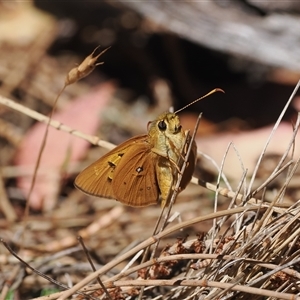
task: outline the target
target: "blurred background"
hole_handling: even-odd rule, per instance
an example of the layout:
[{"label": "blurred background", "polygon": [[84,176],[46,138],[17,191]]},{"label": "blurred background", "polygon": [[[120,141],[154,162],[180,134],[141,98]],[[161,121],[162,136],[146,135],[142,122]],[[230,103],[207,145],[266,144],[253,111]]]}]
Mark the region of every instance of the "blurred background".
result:
[{"label": "blurred background", "polygon": [[206,100],[192,107],[192,111],[203,111],[205,117],[215,123],[234,118],[244,122],[244,126],[254,128],[274,122],[299,78],[300,62],[299,37],[300,28],[299,17],[300,5],[295,1],[217,1],[82,1],[70,2],[36,1],[34,5],[55,17],[57,22],[57,33],[47,52],[52,55],[58,55],[66,51],[71,51],[84,56],[99,44],[103,47],[112,46],[111,50],[105,55],[105,65],[97,70],[109,78],[117,79],[120,86],[130,90],[133,97],[146,96],[149,103],[153,101],[152,83],[156,79],[163,79],[168,83],[176,109],[199,97],[214,87],[222,87],[226,93],[222,98]]},{"label": "blurred background", "polygon": [[[97,67],[93,73],[78,83],[68,86],[58,101],[57,114],[52,117],[73,128],[117,144],[134,135],[146,132],[147,122],[172,106],[177,110],[216,87],[222,88],[226,94],[215,94],[191,106],[180,114],[184,128],[193,129],[198,112],[204,112],[197,139],[199,150],[210,155],[219,165],[230,142],[236,144],[245,168],[251,171],[273,126],[299,79],[300,69],[300,24],[299,19],[300,3],[293,1],[270,2],[266,1],[136,1],[38,1],[2,1],[0,13],[0,91],[1,95],[43,114],[49,114],[55,98],[62,88],[67,72],[78,64],[99,45],[98,53],[108,47],[112,47],[98,59],[106,63]],[[23,199],[28,191],[31,180],[30,175],[35,164],[44,130],[42,126],[27,116],[1,106],[1,128],[0,133],[2,173],[7,185],[16,184],[22,190],[8,190],[12,198]],[[50,192],[48,183],[32,196],[32,208],[39,210],[49,203],[49,209],[56,205],[57,194],[66,183],[71,190],[73,177],[87,164],[102,155],[97,148],[86,163],[80,161],[88,156],[89,143],[73,142],[59,131],[53,130],[44,153],[41,166],[46,174],[53,167],[60,168],[60,174],[52,176],[54,189]],[[281,155],[288,143],[300,104],[296,96],[284,116],[284,122],[270,150],[270,155]],[[229,177],[239,180],[243,169],[235,153],[235,161],[227,160]],[[95,96],[92,92],[98,88]],[[206,178],[212,180],[214,176]]]},{"label": "blurred background", "polygon": [[[0,191],[2,202],[0,209],[1,236],[18,246],[18,223],[11,223],[24,217],[26,202],[45,127],[27,114],[25,108],[48,115],[69,71],[100,45],[96,52],[112,47],[97,60],[105,62],[87,77],[67,87],[60,96],[53,118],[75,130],[118,144],[132,136],[147,132],[147,122],[174,105],[175,111],[216,87],[224,89],[225,94],[217,93],[179,113],[184,128],[193,129],[198,113],[204,112],[197,138],[198,150],[209,155],[220,165],[229,144],[234,141],[240,156],[227,157],[224,171],[235,189],[245,168],[251,174],[275,122],[300,78],[300,1],[215,0],[209,1],[87,1],[50,1],[38,0],[34,1],[0,1],[0,96],[23,105],[19,112],[0,103],[0,160],[1,172]],[[38,257],[35,247],[42,251],[57,251],[76,245],[78,241],[54,247],[51,243],[78,232],[96,219],[108,215],[117,204],[126,212],[114,217],[105,225],[111,230],[101,230],[85,238],[99,261],[107,261],[132,242],[150,235],[160,211],[160,206],[142,209],[138,215],[135,209],[126,207],[116,202],[87,197],[72,186],[75,175],[107,151],[61,131],[50,129],[38,176],[29,203],[32,214],[28,220],[31,226],[22,245],[33,250],[28,257]],[[268,153],[269,159],[264,161],[257,175],[257,186],[271,174],[288,145],[300,105],[297,95],[286,112]],[[213,195],[203,196],[203,188],[191,185],[176,202],[176,210],[180,211],[182,221],[213,211]],[[199,161],[196,175],[215,183],[219,171],[211,166],[204,170]],[[35,291],[39,286],[30,282],[24,286],[21,295]],[[206,231],[211,224],[202,223],[196,230]],[[299,199],[298,184],[291,199]],[[7,252],[0,248],[0,263]],[[300,153],[296,146],[294,154],[298,157]],[[194,233],[194,229],[181,234]],[[271,188],[278,187],[274,182]]]}]

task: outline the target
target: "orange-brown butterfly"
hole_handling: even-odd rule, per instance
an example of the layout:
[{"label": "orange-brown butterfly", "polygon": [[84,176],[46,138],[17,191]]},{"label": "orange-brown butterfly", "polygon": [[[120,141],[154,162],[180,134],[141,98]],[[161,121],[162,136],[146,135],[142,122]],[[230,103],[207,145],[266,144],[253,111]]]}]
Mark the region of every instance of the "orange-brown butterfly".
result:
[{"label": "orange-brown butterfly", "polygon": [[127,205],[139,207],[158,203],[160,194],[162,207],[168,205],[167,201],[169,193],[175,182],[179,170],[177,164],[180,159],[185,155],[186,151],[185,142],[193,142],[192,147],[187,162],[187,166],[183,174],[180,186],[180,190],[185,189],[193,174],[197,156],[197,147],[195,142],[191,141],[191,137],[188,132],[183,130],[177,113],[195,102],[200,100],[217,91],[223,91],[220,89],[215,89],[174,113],[163,113],[155,120],[148,123],[148,134],[134,137],[124,142],[112,150],[82,171],[76,178],[74,183],[76,187],[85,193],[96,196],[115,199]]}]

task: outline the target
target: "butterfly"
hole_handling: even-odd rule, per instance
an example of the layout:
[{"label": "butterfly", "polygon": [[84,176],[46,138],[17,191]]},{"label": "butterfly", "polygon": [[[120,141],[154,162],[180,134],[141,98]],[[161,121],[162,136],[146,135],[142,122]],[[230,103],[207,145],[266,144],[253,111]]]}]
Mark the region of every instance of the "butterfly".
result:
[{"label": "butterfly", "polygon": [[[179,171],[179,162],[182,161],[187,151],[189,143],[192,143],[191,150],[188,157],[186,158],[187,164],[183,173],[179,189],[181,191],[186,188],[192,177],[197,157],[197,147],[195,141],[191,139],[189,132],[184,130],[181,125],[177,113],[186,107],[184,107],[175,113],[166,112],[158,116],[155,120],[148,123],[148,134],[134,137],[124,142],[100,158],[78,174],[74,183],[75,187],[87,194],[100,197],[115,199],[126,205],[138,207],[147,206],[161,202],[161,207],[168,206],[168,196],[176,181]],[[217,91],[223,91],[219,89],[215,89],[209,93],[189,104],[188,106],[197,101]]]},{"label": "butterfly", "polygon": [[[175,176],[178,171],[176,163],[182,155],[182,151],[186,138],[187,133],[183,130],[177,115],[173,113],[164,113],[148,125],[149,130],[147,135],[142,135],[134,137],[124,142],[93,163],[81,172],[75,179],[75,186],[84,192],[91,195],[115,199],[127,205],[134,206],[146,206],[158,203],[160,194],[163,207],[166,203],[170,188],[173,186]],[[193,173],[196,160],[197,147],[194,140],[192,150],[188,159],[188,165],[184,172],[180,187],[182,191],[191,179]]]}]

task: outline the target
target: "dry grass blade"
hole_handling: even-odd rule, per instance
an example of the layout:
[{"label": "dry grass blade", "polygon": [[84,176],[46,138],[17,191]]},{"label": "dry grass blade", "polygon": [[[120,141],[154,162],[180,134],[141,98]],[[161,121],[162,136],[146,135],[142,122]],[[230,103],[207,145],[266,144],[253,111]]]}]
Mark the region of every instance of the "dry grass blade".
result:
[{"label": "dry grass blade", "polygon": [[[109,204],[101,211],[98,221],[84,223],[84,228],[80,225],[75,226],[76,234],[65,233],[54,239],[45,241],[42,235],[37,243],[32,243],[21,253],[17,254],[2,240],[11,254],[19,259],[18,263],[10,274],[6,276],[7,282],[0,296],[4,300],[11,285],[9,281],[16,281],[15,277],[19,269],[27,267],[37,274],[65,291],[35,299],[67,299],[73,295],[79,299],[85,298],[96,299],[136,299],[140,293],[140,299],[238,299],[299,299],[299,291],[298,282],[300,278],[299,270],[300,258],[300,210],[299,203],[292,204],[288,201],[290,182],[295,178],[300,158],[293,158],[296,137],[300,122],[299,118],[295,124],[289,144],[274,168],[263,181],[253,184],[260,164],[264,159],[268,145],[284,113],[300,84],[296,88],[279,118],[259,158],[248,188],[246,187],[247,177],[247,170],[234,144],[229,144],[228,149],[233,148],[239,160],[243,174],[236,188],[232,189],[229,181],[223,173],[223,166],[227,158],[227,150],[218,172],[219,176],[216,185],[194,178],[193,182],[204,186],[214,192],[215,205],[213,213],[195,217],[195,213],[187,220],[175,225],[169,219],[170,211],[165,216],[165,221],[160,230],[148,235],[136,238],[134,229],[130,233],[135,239],[136,245],[127,249],[123,241],[126,234],[123,230],[124,223],[130,227],[137,227],[128,216],[131,211],[125,207]],[[65,284],[63,271],[56,277],[55,271],[49,275],[47,271],[55,259],[73,254],[73,266],[76,272],[83,266],[78,261],[79,255],[74,253],[78,248],[68,248],[77,244],[76,235],[80,234],[88,242],[93,256],[97,250],[100,255],[99,265],[94,267],[92,274],[89,267],[73,280],[74,285]],[[111,149],[115,146],[96,137],[88,136],[4,97],[0,97],[0,103],[58,129],[80,137],[96,145]],[[74,69],[68,76],[65,83],[67,85],[86,75],[98,64],[97,59],[105,50],[98,55],[91,54],[79,67]],[[103,255],[102,234],[113,243],[122,243],[123,254]],[[187,228],[196,225],[190,230],[202,230],[203,221],[213,220],[213,226],[196,237],[189,238]],[[228,208],[217,211],[222,195],[231,198]],[[150,247],[155,248],[151,257],[142,261],[140,257]],[[159,253],[153,245],[163,244],[168,236],[167,246]],[[119,235],[115,236],[109,229],[113,226],[117,227]],[[176,188],[170,202],[170,210],[177,194]],[[275,189],[271,189],[269,185],[275,181],[279,181]],[[53,214],[52,224],[61,224]],[[9,211],[2,208],[8,218],[14,220],[15,216],[9,217]],[[101,240],[93,249],[92,244],[97,239]],[[94,281],[101,276],[100,286]],[[220,187],[222,180],[226,185],[226,189]],[[296,191],[290,198],[297,199]],[[68,220],[64,218],[64,223],[66,229]],[[114,244],[109,244],[110,252]],[[20,246],[12,241],[14,247]],[[44,230],[53,230],[54,226]],[[112,226],[107,230],[102,230],[108,226]],[[202,202],[195,202],[200,207]],[[267,192],[272,192],[271,198]]]},{"label": "dry grass blade", "polygon": [[[223,195],[233,199],[228,206],[239,205],[238,207],[195,218],[164,229],[106,264],[66,291],[52,295],[47,299],[66,299],[72,295],[81,292],[91,293],[99,290],[99,285],[87,286],[90,282],[112,270],[119,264],[140,253],[166,236],[193,225],[211,219],[216,220],[212,229],[206,234],[196,240],[183,240],[167,248],[159,255],[138,265],[132,265],[136,258],[119,273],[102,282],[109,290],[111,296],[115,290],[125,296],[145,286],[143,298],[150,297],[160,299],[172,299],[176,298],[195,299],[205,295],[205,299],[244,299],[245,295],[252,294],[255,299],[265,298],[298,299],[295,295],[294,283],[300,276],[296,269],[299,262],[300,244],[298,240],[300,229],[300,208],[296,205],[291,206],[284,202],[284,194],[299,164],[299,160],[294,163],[291,159],[283,164],[283,158],[277,168],[260,186],[247,197],[240,193],[246,174],[246,169],[236,192],[193,178],[194,183],[202,185],[217,193],[214,199],[218,200],[218,195]],[[274,197],[270,203],[254,198],[257,193],[268,186],[272,181],[289,168],[291,168],[278,193]],[[127,280],[129,275],[142,272],[145,268],[149,268],[150,278],[141,280],[141,275],[135,280]],[[168,292],[159,297],[155,292],[156,287],[166,287]],[[299,124],[297,123],[288,149],[292,147]],[[235,220],[230,222],[232,215],[236,215]],[[248,215],[251,211],[255,212],[254,216]],[[280,198],[283,202],[279,203]]]},{"label": "dry grass blade", "polygon": [[15,257],[23,264],[32,271],[42,277],[60,287],[64,289],[68,289],[68,287],[61,283],[44,274],[40,272],[36,269],[31,266],[17,255],[6,242],[2,239],[0,239],[0,241],[14,257]]},{"label": "dry grass blade", "polygon": [[[174,204],[176,200],[180,187],[181,182],[183,175],[188,163],[188,158],[192,150],[195,138],[200,122],[202,114],[199,114],[192,136],[189,139],[189,132],[186,136],[183,149],[182,150],[182,154],[183,158],[178,160],[177,165],[180,169],[174,189],[171,191],[170,189],[169,196],[170,200],[168,201],[169,205],[166,211],[163,222],[160,227],[159,231],[157,231],[160,222],[164,212],[165,206],[164,206],[160,215],[156,223],[153,233],[154,236],[157,232],[162,232],[165,228],[167,226],[171,211]],[[151,260],[155,255],[159,244],[159,240],[158,240],[153,250],[151,256]],[[149,248],[147,248],[144,254],[142,262],[144,262],[146,257],[148,254]],[[142,288],[139,296],[139,300],[141,300],[143,296],[143,292],[144,288]],[[185,145],[189,145],[187,150],[184,154]],[[145,278],[148,276],[146,274]],[[218,91],[218,89],[215,90]],[[208,95],[211,93],[207,94]]]},{"label": "dry grass blade", "polygon": [[294,98],[300,86],[300,82],[299,80],[295,88],[287,102],[280,115],[277,120],[271,133],[266,143],[258,160],[255,168],[253,172],[251,180],[249,184],[248,193],[249,194],[251,189],[256,175],[260,164],[262,160],[266,150],[269,144],[271,139],[274,134],[284,115],[291,102]]},{"label": "dry grass blade", "polygon": [[[94,271],[95,273],[96,269],[94,265],[90,255],[87,248],[86,247],[83,240],[81,236],[78,236],[77,238],[81,245],[88,260],[90,264],[93,271]],[[100,277],[97,277],[97,281],[102,289],[103,289],[106,295],[109,300],[113,300],[112,299],[110,295],[105,286],[104,286]]]},{"label": "dry grass blade", "polygon": [[[183,162],[178,162],[178,166],[180,166],[180,172],[178,172],[178,177],[173,191],[169,194],[170,200],[170,204],[167,210],[164,220],[163,224],[161,226],[160,232],[163,231],[166,225],[170,215],[171,210],[176,199],[180,188],[180,185],[182,178],[184,172],[188,162],[187,158],[188,158],[192,150],[194,139],[195,141],[195,136],[197,132],[200,122],[202,114],[200,114],[197,119],[193,133],[193,134],[189,141],[188,142],[189,135],[187,134],[186,138],[185,145],[188,144],[188,148],[186,152],[182,161]],[[156,230],[154,230],[154,234],[157,234]]]},{"label": "dry grass blade", "polygon": [[0,104],[4,105],[10,108],[28,116],[36,120],[47,124],[49,121],[49,125],[58,130],[60,130],[81,138],[91,143],[91,144],[100,146],[105,148],[109,150],[115,147],[116,146],[110,143],[99,139],[99,137],[85,134],[70,127],[61,123],[61,122],[54,120],[50,120],[50,118],[38,112],[20,104],[10,99],[4,97],[0,95]]},{"label": "dry grass blade", "polygon": [[[154,236],[151,237],[121,256],[111,261],[102,268],[93,273],[88,276],[83,280],[67,291],[63,293],[64,294],[57,299],[61,300],[67,299],[70,296],[75,293],[93,280],[98,276],[106,273],[112,268],[133,255],[137,252],[155,243],[160,239],[170,234],[179,230],[209,219],[218,218],[227,215],[237,214],[245,211],[244,207],[240,207],[229,210],[221,211],[211,214],[204,216],[198,217],[191,220],[186,221],[168,228]],[[258,206],[249,206],[246,210],[249,211],[254,211],[258,210]]]},{"label": "dry grass blade", "polygon": [[[259,288],[253,288],[241,285],[238,285],[230,283],[225,283],[214,281],[208,281],[204,279],[200,280],[189,280],[174,279],[170,280],[147,280],[146,285],[144,280],[121,281],[114,283],[113,287],[144,286],[144,285],[151,286],[171,286],[204,287],[208,287],[225,289],[233,291],[243,292],[251,294],[269,297],[274,297],[279,299],[298,300],[300,299],[300,297],[294,297],[290,294],[286,294],[279,292],[275,292],[266,290]],[[206,297],[206,299],[211,299],[213,298]]]}]

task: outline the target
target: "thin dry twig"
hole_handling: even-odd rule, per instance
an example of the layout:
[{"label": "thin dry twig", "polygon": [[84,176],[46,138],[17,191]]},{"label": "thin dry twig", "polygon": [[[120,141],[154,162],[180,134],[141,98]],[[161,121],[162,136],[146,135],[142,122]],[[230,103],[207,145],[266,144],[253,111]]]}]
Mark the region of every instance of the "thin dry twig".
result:
[{"label": "thin dry twig", "polygon": [[[155,243],[160,239],[178,230],[192,225],[203,221],[228,215],[239,213],[244,211],[246,209],[243,207],[240,207],[229,210],[221,211],[192,219],[173,226],[164,230],[156,235],[149,238],[123,255],[111,261],[102,268],[91,274],[68,290],[63,293],[57,300],[64,300],[66,299],[75,293],[97,277],[98,276],[105,273],[112,268],[132,255],[141,250]],[[247,211],[255,211],[259,208],[256,206],[250,206],[246,207]]]},{"label": "thin dry twig", "polygon": [[278,118],[269,137],[268,138],[264,147],[258,160],[253,172],[249,185],[247,194],[250,194],[251,189],[258,170],[260,164],[265,154],[267,148],[271,140],[283,117],[291,102],[294,98],[300,86],[300,80],[299,80],[291,95],[283,109]]},{"label": "thin dry twig", "polygon": [[0,95],[0,104],[4,105],[10,108],[28,116],[36,120],[47,124],[49,121],[49,125],[58,130],[60,130],[81,138],[91,143],[91,144],[100,146],[105,148],[109,150],[114,149],[115,145],[100,139],[98,138],[100,137],[88,135],[74,129],[60,122],[55,120],[51,120],[46,116],[16,102]]},{"label": "thin dry twig", "polygon": [[[87,249],[81,236],[78,236],[77,238],[81,245],[88,260],[91,266],[93,271],[94,271],[95,273],[96,269],[93,263],[90,255]],[[104,291],[109,300],[113,300],[112,299],[108,291],[105,286],[104,286],[100,277],[98,275],[97,280],[100,286]]]},{"label": "thin dry twig", "polygon": [[[189,220],[167,228],[150,237],[98,269],[68,290],[38,299],[65,299],[76,293],[92,298],[93,294],[82,294],[86,292],[99,291],[104,299],[103,286],[96,285],[86,286],[92,281],[110,271],[116,271],[118,263],[127,264],[121,271],[102,282],[109,290],[106,298],[116,299],[114,292],[119,291],[124,294],[131,292],[130,286],[137,287],[139,292],[141,286],[147,286],[144,293],[149,293],[155,289],[151,286],[168,286],[173,287],[164,295],[156,298],[173,299],[178,295],[182,298],[189,299],[203,297],[203,292],[208,291],[205,299],[228,298],[243,299],[243,294],[262,295],[269,298],[292,299],[299,299],[293,286],[300,276],[296,269],[299,260],[299,236],[300,230],[299,217],[300,213],[297,205],[290,206],[285,203],[277,203],[284,200],[284,196],[290,181],[294,176],[300,160],[283,163],[293,146],[299,125],[299,119],[293,131],[293,135],[287,150],[270,176],[255,190],[250,194],[240,192],[244,183],[246,172],[240,159],[244,173],[235,192],[231,190],[228,182],[228,189],[219,187],[220,176],[223,176],[221,166],[216,186],[206,182],[193,178],[193,182],[204,186],[215,192],[215,204],[220,194],[232,199],[229,207],[236,205],[240,206]],[[172,233],[176,233],[185,228],[204,221],[215,219],[214,227],[205,235],[195,241],[181,239],[173,245],[166,247],[159,256],[139,264],[136,258],[146,249]],[[123,205],[113,209],[98,222],[93,223],[79,233],[85,238],[93,236],[98,231],[105,226],[112,223],[125,211]],[[255,194],[264,189],[273,180],[286,169],[290,168],[281,187],[270,203],[254,198]],[[76,241],[75,237],[68,236],[55,244],[47,243],[41,244],[35,248],[44,252],[49,251],[55,251],[73,245]],[[67,129],[69,133],[79,136],[78,132],[33,111],[29,113],[39,118],[50,126],[54,124],[59,129]],[[141,280],[142,276],[130,281],[126,277],[139,271],[142,275],[145,268],[149,268],[151,274],[147,280]],[[85,136],[85,139],[111,147],[112,145],[101,141],[96,137]],[[164,271],[175,271],[171,278],[160,277]],[[252,211],[255,215],[248,219],[247,214]],[[228,218],[236,216],[233,222]],[[185,264],[181,267],[176,267],[179,263]],[[221,164],[223,165],[226,159],[226,154]],[[17,107],[17,103],[8,104]],[[30,267],[29,263],[23,262],[26,266]],[[76,69],[77,76],[82,76]],[[53,280],[54,285],[60,282]],[[264,148],[261,158],[265,155]],[[66,284],[60,287],[68,288]],[[42,276],[41,272],[37,275]]]},{"label": "thin dry twig", "polygon": [[177,279],[165,280],[147,280],[146,282],[143,280],[127,280],[115,282],[111,287],[137,286],[177,286],[200,287],[211,287],[225,289],[234,291],[243,292],[251,294],[277,298],[280,299],[295,300],[299,300],[300,298],[292,294],[287,294],[279,292],[272,291],[260,288],[254,288],[242,285],[238,285],[230,283],[225,283],[219,282],[209,281],[205,279],[199,280],[200,279],[192,280]]}]

